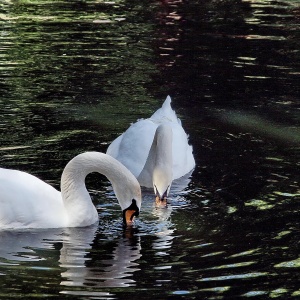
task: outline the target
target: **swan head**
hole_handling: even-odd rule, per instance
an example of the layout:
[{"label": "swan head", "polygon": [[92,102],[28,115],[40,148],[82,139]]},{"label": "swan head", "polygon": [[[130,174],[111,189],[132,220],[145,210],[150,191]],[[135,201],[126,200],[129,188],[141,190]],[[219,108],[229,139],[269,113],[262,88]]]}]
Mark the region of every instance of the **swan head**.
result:
[{"label": "swan head", "polygon": [[133,175],[132,174],[134,181],[130,182],[136,184],[126,188],[121,184],[117,187],[114,183],[113,185],[114,191],[121,207],[123,214],[123,224],[126,228],[126,226],[131,226],[134,224],[134,220],[139,214],[141,207],[141,192],[140,187],[137,181]]},{"label": "swan head", "polygon": [[156,207],[166,207],[167,205],[167,199],[170,189],[172,181],[172,173],[168,172],[167,173],[165,169],[155,168],[153,174],[153,184],[155,196],[155,199]]},{"label": "swan head", "polygon": [[123,210],[123,223],[125,227],[128,226],[132,226],[134,222],[134,218],[138,216],[140,210],[135,199],[132,199],[132,201],[131,205],[127,208]]},{"label": "swan head", "polygon": [[132,226],[134,222],[134,218],[138,216],[141,208],[141,204],[142,200],[141,191],[140,185],[135,176],[123,165],[115,159],[111,157],[110,162],[114,164],[115,177],[112,176],[109,178],[112,184],[114,192],[118,200],[122,210],[123,214],[123,226]]}]

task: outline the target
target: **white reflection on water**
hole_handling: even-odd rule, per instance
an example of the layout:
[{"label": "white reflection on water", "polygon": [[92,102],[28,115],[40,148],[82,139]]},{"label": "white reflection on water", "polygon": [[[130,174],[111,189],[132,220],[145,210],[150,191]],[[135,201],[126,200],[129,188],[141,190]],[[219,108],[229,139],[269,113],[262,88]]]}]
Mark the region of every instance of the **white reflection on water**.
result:
[{"label": "white reflection on water", "polygon": [[43,230],[35,230],[13,231],[0,231],[0,264],[18,264],[23,261],[36,261],[45,260],[48,258],[43,256],[43,252],[36,253],[35,249],[54,249],[53,243],[62,241],[60,235],[62,235],[63,231],[62,229],[51,229],[47,230],[41,229]]},{"label": "white reflection on water", "polygon": [[173,236],[174,229],[172,229],[172,224],[170,220],[170,218],[172,211],[172,206],[167,207],[166,209],[162,208],[154,208],[153,211],[153,215],[157,217],[158,219],[157,224],[157,230],[155,233],[157,239],[153,242],[152,247],[156,251],[156,255],[159,256],[164,256],[169,255],[168,250],[171,249],[172,243],[173,243],[174,235]]},{"label": "white reflection on water", "polygon": [[[89,264],[92,247],[98,226],[94,225],[86,228],[69,228],[42,230],[10,231],[0,231],[0,256],[1,276],[9,275],[13,266],[17,270],[19,266],[23,268],[25,266],[32,269],[60,271],[62,291],[59,293],[77,295],[89,293],[87,291],[83,292],[84,287],[92,285],[94,288],[111,287],[124,287],[134,285],[135,281],[130,278],[135,271],[139,270],[139,264],[135,262],[141,257],[141,252],[140,237],[131,238],[133,235],[123,236],[116,240],[117,245],[109,255],[110,259],[102,259],[96,256],[96,266],[92,263]],[[98,293],[94,290],[93,295],[103,296],[103,291]],[[59,251],[59,259],[57,256],[57,251]],[[60,250],[55,250],[61,245]],[[76,287],[76,290],[72,289],[71,287]]]},{"label": "white reflection on water", "polygon": [[[126,237],[122,237],[117,241],[117,245],[112,252],[112,258],[108,259],[103,259],[99,258],[102,266],[87,266],[85,262],[89,259],[85,256],[90,252],[89,245],[93,241],[95,232],[86,232],[75,233],[75,235],[70,234],[67,241],[64,243],[59,261],[61,267],[68,269],[61,274],[64,280],[60,284],[64,286],[76,286],[93,285],[93,287],[124,287],[134,285],[135,281],[129,278],[135,271],[139,270],[138,265],[135,261],[141,257],[140,251],[141,247],[139,239],[135,239],[133,244],[131,239]],[[69,293],[69,291],[65,290],[61,293]]]},{"label": "white reflection on water", "polygon": [[254,278],[263,276],[267,276],[270,274],[267,272],[248,272],[250,273],[238,274],[228,275],[212,277],[208,277],[199,279],[196,280],[198,281],[220,281],[224,280],[241,279]]}]

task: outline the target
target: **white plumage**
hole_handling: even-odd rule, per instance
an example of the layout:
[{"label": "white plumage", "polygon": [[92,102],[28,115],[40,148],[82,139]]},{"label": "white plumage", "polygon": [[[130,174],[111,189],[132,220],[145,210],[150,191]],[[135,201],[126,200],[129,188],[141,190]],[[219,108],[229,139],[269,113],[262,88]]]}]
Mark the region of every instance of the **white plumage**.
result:
[{"label": "white plumage", "polygon": [[193,154],[192,147],[188,142],[188,137],[183,128],[180,119],[178,119],[175,112],[171,107],[171,98],[168,96],[162,106],[149,119],[142,119],[133,124],[121,135],[111,143],[106,152],[115,158],[128,168],[137,178],[141,185],[147,187],[154,187],[155,193],[160,195],[158,196],[166,195],[169,191],[172,180],[180,178],[191,171],[195,166],[195,162]]},{"label": "white plumage", "polygon": [[34,176],[20,171],[0,168],[0,229],[33,228],[81,227],[91,225],[98,221],[98,214],[95,207],[92,202],[85,185],[85,177],[92,172],[98,172],[105,175],[111,182],[115,193],[123,211],[135,203],[138,214],[141,204],[141,198],[140,185],[130,171],[125,168],[122,164],[108,155],[97,152],[86,152],[75,157],[68,163],[63,172],[61,180],[61,192]]}]

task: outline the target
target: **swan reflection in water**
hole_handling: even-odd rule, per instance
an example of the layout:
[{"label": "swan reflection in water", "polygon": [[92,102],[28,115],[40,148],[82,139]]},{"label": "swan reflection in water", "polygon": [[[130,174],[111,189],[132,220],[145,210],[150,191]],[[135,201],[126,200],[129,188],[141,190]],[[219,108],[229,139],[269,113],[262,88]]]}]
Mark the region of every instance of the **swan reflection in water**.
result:
[{"label": "swan reflection in water", "polygon": [[[76,286],[91,285],[94,287],[124,287],[134,285],[135,281],[129,278],[135,271],[139,270],[137,261],[141,256],[140,252],[141,248],[140,241],[140,237],[133,235],[129,237],[125,236],[121,237],[117,240],[117,244],[114,249],[109,255],[109,259],[103,259],[102,252],[100,251],[94,255],[93,262],[87,255],[91,249],[87,249],[94,236],[89,232],[79,231],[75,229],[70,230],[74,232],[69,235],[69,240],[65,242],[61,251],[59,262],[61,267],[67,270],[61,274],[62,278],[61,285],[66,286]],[[66,290],[61,293],[68,293]]]},{"label": "swan reflection in water", "polygon": [[[141,240],[149,236],[156,237],[152,242],[152,248],[155,252],[154,256],[164,256],[169,255],[173,241],[175,228],[170,217],[177,205],[181,206],[180,202],[181,196],[173,196],[168,208],[156,209],[153,200],[153,193],[144,199],[143,220],[137,220],[138,232],[133,232],[136,228],[123,232],[120,226],[113,233],[107,234],[107,223],[104,227],[97,224],[90,227],[78,228],[41,229],[17,231],[0,231],[0,274],[5,275],[15,272],[19,265],[22,270],[31,269],[33,264],[40,270],[48,270],[43,276],[48,277],[50,271],[55,277],[60,276],[61,293],[75,295],[91,295],[89,294],[99,295],[105,292],[100,288],[134,286],[136,283],[132,274],[141,268],[139,261],[141,257]],[[94,291],[86,289],[92,286]],[[10,267],[14,265],[14,271]]]},{"label": "swan reflection in water", "polygon": [[[34,261],[51,260],[51,256],[46,256],[47,254],[50,255],[46,250],[50,250],[55,248],[54,244],[62,242],[64,229],[35,229],[31,230],[29,229],[17,231],[13,230],[9,231],[0,231],[0,265],[3,264],[11,265],[12,264],[17,265],[23,262],[29,261],[33,262]],[[45,250],[44,253],[41,249]]]},{"label": "swan reflection in water", "polygon": [[151,190],[143,190],[143,210],[145,222],[142,224],[139,223],[140,232],[145,234],[149,234],[156,237],[152,242],[152,249],[155,250],[155,256],[162,256],[169,255],[168,251],[172,246],[173,240],[175,237],[173,234],[175,230],[175,227],[171,220],[171,215],[174,209],[176,209],[176,205],[181,197],[172,195],[169,199],[169,204],[166,208],[156,207],[153,201],[153,196]]},{"label": "swan reflection in water", "polygon": [[159,229],[155,234],[157,238],[152,244],[152,248],[156,251],[155,255],[160,256],[164,256],[169,255],[168,250],[171,249],[172,244],[175,236],[173,235],[174,231],[174,229],[172,229],[172,225],[169,220],[168,220],[171,213],[172,209],[163,209],[165,210],[160,209],[155,212],[155,214],[163,221],[160,223],[160,227]]},{"label": "swan reflection in water", "polygon": [[[104,244],[100,242],[97,252],[97,246],[93,246],[92,253],[88,247],[93,243],[95,234],[90,231],[79,230],[75,228],[69,228],[67,238],[64,242],[59,261],[61,267],[66,268],[66,271],[61,274],[62,278],[61,285],[65,287],[61,293],[68,294],[74,294],[77,292],[72,290],[72,286],[93,286],[93,288],[114,287],[123,287],[134,286],[136,283],[133,278],[133,273],[140,270],[139,261],[141,257],[141,239],[145,236],[154,234],[156,237],[152,244],[152,248],[155,252],[155,256],[163,256],[168,255],[175,237],[173,233],[175,229],[170,217],[176,203],[180,202],[181,197],[173,197],[172,205],[167,208],[156,208],[152,200],[153,197],[152,192],[148,200],[145,196],[145,205],[144,209],[145,219],[147,219],[147,212],[151,217],[150,222],[138,220],[138,230],[136,233],[134,228],[127,228],[123,235],[117,239],[113,238],[110,240],[106,236]],[[109,242],[114,243],[113,250],[108,251],[106,246]],[[106,230],[104,228],[104,236]],[[104,252],[103,248],[107,249]]]},{"label": "swan reflection in water", "polygon": [[[15,231],[0,231],[0,274],[5,276],[12,272],[11,266],[14,266],[14,271],[18,265],[23,269],[28,264],[29,270],[33,262],[40,270],[44,269],[56,271],[60,270],[62,294],[75,294],[78,289],[72,291],[72,287],[82,287],[81,292],[86,293],[83,287],[92,285],[94,287],[124,287],[135,284],[134,280],[130,278],[135,271],[139,270],[139,266],[136,261],[141,257],[140,250],[141,250],[140,237],[135,235],[126,236],[122,236],[118,238],[112,237],[111,241],[116,244],[113,251],[104,249],[98,251],[92,247],[97,238],[96,235],[98,225],[81,228],[69,228]],[[60,249],[58,258],[56,249]],[[99,250],[102,245],[100,240]],[[110,240],[106,238],[105,241]]]}]

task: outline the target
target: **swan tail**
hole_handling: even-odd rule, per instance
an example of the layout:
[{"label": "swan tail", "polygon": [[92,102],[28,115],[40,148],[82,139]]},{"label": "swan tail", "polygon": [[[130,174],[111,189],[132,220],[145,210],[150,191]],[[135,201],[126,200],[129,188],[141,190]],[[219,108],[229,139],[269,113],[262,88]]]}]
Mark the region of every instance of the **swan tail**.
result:
[{"label": "swan tail", "polygon": [[176,114],[174,110],[172,109],[171,104],[171,98],[172,97],[168,96],[167,97],[163,104],[162,103],[162,107],[157,110],[151,117],[150,119],[154,121],[169,120],[167,121],[174,122],[178,122],[180,125],[181,123],[179,119],[178,119]]}]

